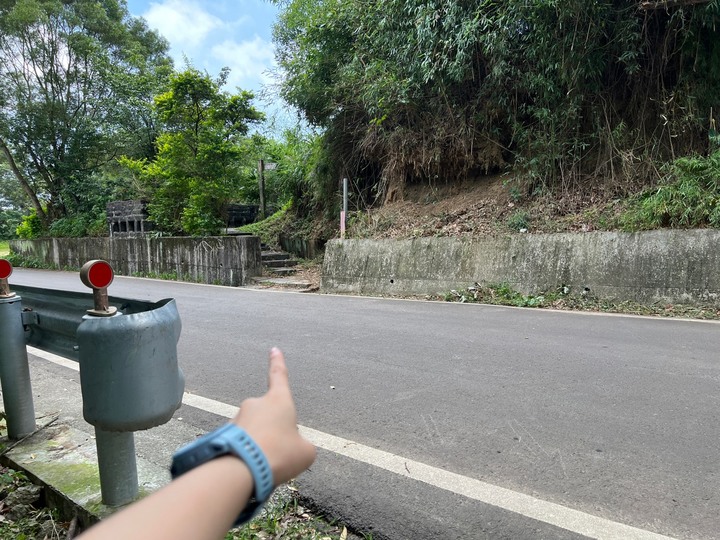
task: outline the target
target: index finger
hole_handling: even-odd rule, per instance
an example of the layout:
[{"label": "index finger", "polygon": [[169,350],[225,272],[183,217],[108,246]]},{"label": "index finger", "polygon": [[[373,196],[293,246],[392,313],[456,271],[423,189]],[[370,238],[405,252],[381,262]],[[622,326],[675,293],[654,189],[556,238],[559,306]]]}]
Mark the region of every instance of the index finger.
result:
[{"label": "index finger", "polygon": [[283,353],[280,349],[273,347],[270,352],[268,385],[269,391],[280,390],[285,390],[289,392],[289,379],[288,372]]}]

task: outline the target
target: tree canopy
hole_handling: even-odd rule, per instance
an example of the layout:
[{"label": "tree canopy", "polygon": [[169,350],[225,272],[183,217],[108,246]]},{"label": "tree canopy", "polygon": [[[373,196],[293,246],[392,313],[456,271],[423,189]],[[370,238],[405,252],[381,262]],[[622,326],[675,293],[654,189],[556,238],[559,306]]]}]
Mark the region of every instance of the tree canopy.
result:
[{"label": "tree canopy", "polygon": [[150,218],[164,231],[189,233],[195,235],[217,233],[224,223],[223,216],[230,201],[239,197],[242,186],[242,167],[245,155],[240,144],[251,125],[261,120],[264,116],[251,105],[252,93],[246,91],[230,94],[221,90],[228,72],[223,71],[217,81],[189,66],[185,71],[170,76],[168,91],[155,97],[155,107],[161,123],[161,132],[156,141],[157,155],[150,160],[123,159],[123,163],[127,165],[140,176],[145,196],[150,200],[149,207]]},{"label": "tree canopy", "polygon": [[130,17],[124,0],[76,0],[72,2],[57,0],[0,0],[0,154],[25,192],[44,228],[57,219],[103,207],[111,188],[95,176],[121,153],[149,157],[154,151],[155,123],[149,108],[152,97],[172,70],[172,64],[166,53],[168,44],[140,20]]},{"label": "tree canopy", "polygon": [[285,99],[297,107],[311,123],[324,129],[330,176],[351,176],[368,196],[388,200],[401,196],[405,182],[447,180],[505,168],[509,163],[529,180],[530,187],[560,188],[601,179],[620,191],[631,182],[646,182],[655,170],[655,163],[708,149],[708,118],[720,109],[720,2],[673,2],[661,9],[645,9],[635,0],[493,0],[471,1],[441,0],[283,0],[275,34],[279,64],[287,75],[281,90]]}]

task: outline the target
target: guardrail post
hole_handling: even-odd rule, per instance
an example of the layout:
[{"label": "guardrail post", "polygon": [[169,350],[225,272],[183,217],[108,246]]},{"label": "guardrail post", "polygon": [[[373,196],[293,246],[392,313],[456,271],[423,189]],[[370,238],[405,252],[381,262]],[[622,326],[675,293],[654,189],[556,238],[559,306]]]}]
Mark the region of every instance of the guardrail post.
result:
[{"label": "guardrail post", "polygon": [[22,298],[9,291],[7,279],[12,273],[12,267],[7,260],[0,259],[0,334],[2,341],[0,348],[0,380],[2,391],[9,439],[19,439],[35,431],[36,427],[32,392],[22,316]]},{"label": "guardrail post", "polygon": [[152,428],[167,422],[182,403],[184,377],[177,363],[177,344],[181,330],[181,321],[173,298],[153,303],[113,297],[112,303],[123,306],[122,313],[111,303],[106,289],[113,281],[113,270],[107,262],[96,260],[86,264],[80,272],[81,281],[93,289],[93,309],[89,309],[88,294],[18,286],[16,290],[24,296],[10,292],[7,280],[13,269],[7,260],[0,259],[0,374],[10,437],[19,439],[35,431],[35,417],[26,348],[29,344],[79,362],[84,419],[95,428],[97,456],[102,500],[107,506],[120,506],[132,502],[139,493],[134,435],[135,431]]},{"label": "guardrail post", "polygon": [[96,427],[95,430],[98,465],[103,503],[109,506],[119,506],[130,503],[137,497],[139,489],[134,440],[134,432],[109,432]]},{"label": "guardrail post", "polygon": [[[98,465],[103,503],[109,506],[120,506],[132,502],[137,496],[139,491],[134,439],[134,432],[112,432],[106,431],[96,426],[95,430]],[[115,307],[109,305],[107,287],[112,283],[114,276],[112,268],[107,262],[100,260],[93,260],[86,263],[82,268],[80,273],[81,281],[93,290],[94,309],[88,311],[86,317],[112,317],[121,315]],[[81,379],[83,374],[81,369]]]}]

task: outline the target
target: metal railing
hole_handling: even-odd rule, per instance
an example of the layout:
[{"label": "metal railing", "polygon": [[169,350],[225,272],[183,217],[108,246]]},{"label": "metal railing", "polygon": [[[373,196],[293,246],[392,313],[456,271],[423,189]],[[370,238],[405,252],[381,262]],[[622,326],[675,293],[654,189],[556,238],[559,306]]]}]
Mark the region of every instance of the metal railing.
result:
[{"label": "metal railing", "polygon": [[184,387],[184,378],[177,363],[177,342],[180,336],[181,324],[175,301],[169,298],[155,303],[107,296],[107,288],[113,280],[112,268],[104,261],[89,261],[81,271],[81,280],[94,290],[92,294],[16,286],[11,291],[7,281],[13,270],[7,261],[0,259],[0,374],[9,439],[20,439],[35,431],[35,416],[26,345],[31,345],[42,350],[79,362],[84,419],[95,428],[99,472],[103,504],[111,506],[127,504],[138,496],[138,485],[133,431],[147,429],[166,423],[181,404]]}]

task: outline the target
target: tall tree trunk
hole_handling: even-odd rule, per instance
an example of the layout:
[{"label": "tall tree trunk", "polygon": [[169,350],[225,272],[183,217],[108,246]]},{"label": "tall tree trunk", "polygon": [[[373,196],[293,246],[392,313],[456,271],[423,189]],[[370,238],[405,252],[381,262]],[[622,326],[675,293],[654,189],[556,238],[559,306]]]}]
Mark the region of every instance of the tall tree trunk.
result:
[{"label": "tall tree trunk", "polygon": [[0,148],[3,152],[12,171],[23,189],[30,199],[44,228],[49,226],[47,214],[45,212],[37,196],[18,167],[10,150],[2,137],[0,137]]}]

